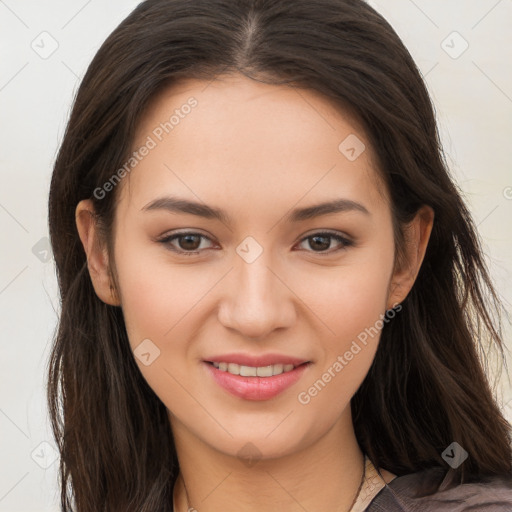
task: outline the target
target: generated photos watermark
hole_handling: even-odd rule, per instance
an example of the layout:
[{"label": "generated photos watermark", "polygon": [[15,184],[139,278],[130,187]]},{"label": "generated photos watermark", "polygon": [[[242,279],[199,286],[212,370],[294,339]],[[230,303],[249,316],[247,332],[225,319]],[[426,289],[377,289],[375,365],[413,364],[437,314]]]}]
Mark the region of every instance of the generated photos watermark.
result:
[{"label": "generated photos watermark", "polygon": [[118,185],[120,181],[136,167],[163,139],[168,134],[197,106],[198,102],[196,98],[190,97],[185,103],[175,110],[168,120],[161,123],[153,129],[150,135],[148,135],[145,141],[130,157],[102,186],[95,189],[93,194],[96,199],[101,200]]},{"label": "generated photos watermark", "polygon": [[379,320],[376,321],[374,325],[368,328],[358,334],[357,340],[353,340],[349,349],[343,355],[339,355],[333,363],[308,389],[299,393],[297,397],[300,404],[306,405],[324,389],[328,383],[340,373],[368,343],[369,338],[371,339],[378,335],[385,324],[390,322],[402,308],[401,304],[396,304],[384,314],[381,314]]}]

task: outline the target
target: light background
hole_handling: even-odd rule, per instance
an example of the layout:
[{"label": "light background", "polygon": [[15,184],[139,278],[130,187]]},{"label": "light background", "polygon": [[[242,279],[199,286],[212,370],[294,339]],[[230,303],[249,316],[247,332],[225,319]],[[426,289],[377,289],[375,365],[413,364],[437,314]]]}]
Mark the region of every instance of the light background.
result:
[{"label": "light background", "polygon": [[[45,399],[46,365],[59,305],[53,262],[48,251],[47,199],[52,167],[74,95],[88,64],[104,39],[139,2],[131,0],[62,0],[34,1],[0,0],[0,170],[0,223],[2,244],[0,274],[0,512],[58,511],[57,465],[54,444],[50,432]],[[481,235],[489,266],[508,309],[512,299],[512,238],[510,224],[512,213],[512,38],[510,30],[512,19],[512,0],[457,1],[453,0],[381,0],[370,3],[380,11],[400,35],[421,69],[435,103],[444,146],[453,173],[468,202]],[[498,398],[508,419],[512,421],[512,392],[506,379],[502,379]],[[512,347],[510,324],[505,324],[507,344]]]}]

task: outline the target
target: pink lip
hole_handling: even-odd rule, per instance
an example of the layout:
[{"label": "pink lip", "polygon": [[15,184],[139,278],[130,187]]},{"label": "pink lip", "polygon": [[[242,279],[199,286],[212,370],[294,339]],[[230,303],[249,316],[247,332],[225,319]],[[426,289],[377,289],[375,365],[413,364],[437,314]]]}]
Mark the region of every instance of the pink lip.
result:
[{"label": "pink lip", "polygon": [[[278,395],[298,381],[305,371],[309,366],[309,364],[301,364],[291,371],[269,377],[245,377],[229,373],[218,369],[208,362],[203,363],[211,374],[214,380],[223,388],[233,395],[243,399],[257,401],[268,400]],[[247,366],[266,366],[269,364],[250,364]],[[233,362],[222,358],[216,361],[229,362]],[[276,364],[295,364],[293,363],[273,363]]]},{"label": "pink lip", "polygon": [[276,364],[293,364],[294,366],[298,366],[308,361],[304,359],[278,354],[267,354],[255,356],[244,354],[230,353],[232,354],[216,355],[204,360],[208,362],[218,362],[235,363],[240,365],[258,367],[268,366]]}]

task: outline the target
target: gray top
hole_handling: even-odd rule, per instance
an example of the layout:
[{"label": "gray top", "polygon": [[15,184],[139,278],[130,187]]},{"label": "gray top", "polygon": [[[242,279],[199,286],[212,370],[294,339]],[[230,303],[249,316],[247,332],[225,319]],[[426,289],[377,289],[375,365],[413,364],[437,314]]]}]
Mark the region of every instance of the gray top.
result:
[{"label": "gray top", "polygon": [[[396,477],[377,494],[366,509],[366,512],[483,512],[512,512],[512,474],[508,479],[504,477],[490,477],[478,483],[470,483],[462,484],[447,490],[438,490],[443,487],[443,479],[446,475],[446,471],[441,468],[432,468],[410,474]],[[433,494],[427,494],[427,489],[433,485],[438,491]]]}]

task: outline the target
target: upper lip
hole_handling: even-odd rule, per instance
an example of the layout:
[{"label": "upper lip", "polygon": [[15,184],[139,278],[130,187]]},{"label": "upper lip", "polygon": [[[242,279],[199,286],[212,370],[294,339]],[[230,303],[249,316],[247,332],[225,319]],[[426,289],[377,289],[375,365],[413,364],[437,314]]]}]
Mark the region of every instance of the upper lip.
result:
[{"label": "upper lip", "polygon": [[211,362],[219,362],[233,363],[245,366],[257,367],[261,367],[279,364],[293,364],[295,367],[310,361],[304,359],[280,354],[272,354],[274,353],[259,355],[252,355],[237,353],[230,353],[232,354],[214,355],[204,361]]}]

